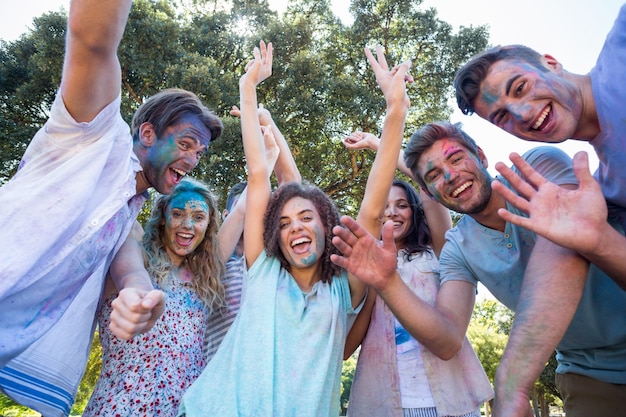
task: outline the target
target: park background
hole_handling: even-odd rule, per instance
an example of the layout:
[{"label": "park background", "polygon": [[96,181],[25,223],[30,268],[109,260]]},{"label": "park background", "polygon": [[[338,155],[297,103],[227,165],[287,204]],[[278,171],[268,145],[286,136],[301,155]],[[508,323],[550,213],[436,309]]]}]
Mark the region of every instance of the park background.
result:
[{"label": "park background", "polygon": [[[201,93],[203,99],[223,117],[228,132],[210,150],[211,155],[192,174],[209,182],[218,195],[224,196],[229,186],[245,176],[237,121],[227,115],[230,106],[238,103],[237,82],[253,46],[261,38],[275,42],[274,76],[261,86],[260,96],[289,140],[303,177],[319,185],[333,197],[343,212],[355,213],[373,157],[372,152],[347,152],[340,144],[341,138],[357,128],[378,133],[384,105],[362,54],[362,46],[383,43],[391,63],[413,58],[413,74],[418,81],[408,89],[413,105],[405,137],[426,121],[441,119],[459,120],[485,151],[492,168],[496,161],[507,161],[509,151],[523,152],[537,144],[520,141],[475,116],[463,116],[455,105],[450,85],[456,67],[487,45],[521,43],[556,57],[569,72],[586,73],[591,69],[622,2],[615,0],[594,1],[534,0],[513,4],[493,0],[359,1],[269,1],[269,5],[258,1],[197,1],[161,2],[136,0],[120,54],[126,77],[122,90],[126,120],[143,98],[166,86],[176,85]],[[0,5],[1,103],[0,114],[0,183],[5,182],[15,171],[20,157],[35,130],[43,124],[59,81],[64,31],[64,18],[69,0],[23,0],[18,4],[4,1]],[[497,343],[493,346],[479,345],[480,332],[471,338],[479,354],[488,352],[493,358],[480,357],[486,368],[495,367],[498,352],[506,341],[508,316],[492,300],[483,288],[479,288],[478,324],[482,318],[485,328],[505,338],[487,337]],[[557,145],[571,155],[580,150],[589,151],[593,167],[598,165],[591,146],[583,142],[570,141]],[[351,361],[346,361],[346,391],[349,390]],[[78,396],[82,402],[88,394],[89,383]],[[538,391],[550,392],[549,379],[545,386],[538,384]],[[8,414],[0,400],[0,413]],[[87,377],[96,372],[97,367],[87,371]]]}]

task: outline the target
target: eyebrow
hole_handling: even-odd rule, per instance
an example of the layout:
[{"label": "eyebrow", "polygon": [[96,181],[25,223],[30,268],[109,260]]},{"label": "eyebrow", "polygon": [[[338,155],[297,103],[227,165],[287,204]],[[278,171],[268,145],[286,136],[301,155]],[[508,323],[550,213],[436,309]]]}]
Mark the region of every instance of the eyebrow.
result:
[{"label": "eyebrow", "polygon": [[[510,93],[511,88],[514,83],[518,78],[522,77],[522,74],[517,74],[510,78],[507,82],[505,88],[505,94],[507,97]],[[495,117],[500,110],[501,109],[497,109],[491,113],[488,118],[488,119],[492,124],[493,122]]]},{"label": "eyebrow", "polygon": [[[307,208],[302,210],[297,213],[297,216],[299,216],[306,213],[313,213],[313,210],[309,208]],[[279,219],[279,221],[284,219],[288,219],[291,217],[287,216],[281,216]]]}]

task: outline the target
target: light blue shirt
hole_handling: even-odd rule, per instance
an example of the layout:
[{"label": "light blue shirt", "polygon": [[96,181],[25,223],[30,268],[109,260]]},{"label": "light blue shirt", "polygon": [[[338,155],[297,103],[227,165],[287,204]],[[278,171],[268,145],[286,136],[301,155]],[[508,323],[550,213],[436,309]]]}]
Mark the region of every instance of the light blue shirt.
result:
[{"label": "light blue shirt", "polygon": [[263,252],[247,272],[246,288],[239,313],[214,357],[200,376],[183,397],[179,415],[185,414],[189,417],[213,415],[220,416],[338,416],[343,352],[346,337],[360,307],[352,309],[349,285],[345,272],[333,278],[331,284],[318,281],[308,293],[303,292],[289,273],[282,268],[278,259],[269,257]]},{"label": "light blue shirt", "polygon": [[[626,292],[604,273],[592,265],[589,270],[586,286],[578,309],[565,335],[557,347],[558,373],[571,372],[589,376],[606,382],[626,384]],[[440,259],[442,281],[461,280],[475,284],[480,281],[495,297],[512,310],[516,310],[526,266],[535,243],[535,234],[523,228],[507,223],[504,232],[486,228],[466,214],[446,235],[446,241]],[[557,148],[544,146],[528,151],[523,157],[547,179],[559,185],[578,183],[571,168],[571,159]],[[508,204],[507,209],[516,214],[525,215]]]}]

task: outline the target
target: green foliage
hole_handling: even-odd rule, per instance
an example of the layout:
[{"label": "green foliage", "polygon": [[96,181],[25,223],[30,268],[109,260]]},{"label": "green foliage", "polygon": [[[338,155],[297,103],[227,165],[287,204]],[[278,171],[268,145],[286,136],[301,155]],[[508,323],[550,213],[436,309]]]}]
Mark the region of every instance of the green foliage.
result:
[{"label": "green foliage", "polygon": [[[363,54],[363,47],[381,43],[391,64],[411,58],[416,81],[408,88],[412,104],[406,134],[427,121],[447,118],[450,114],[451,82],[458,65],[487,45],[486,28],[463,28],[455,35],[450,25],[438,19],[435,10],[424,10],[420,1],[359,0],[351,3],[355,19],[351,26],[344,26],[330,10],[328,1],[291,1],[283,17],[268,9],[266,1],[181,1],[178,6],[159,0],[135,0],[119,52],[123,72],[122,89],[122,115],[128,121],[145,98],[166,87],[180,87],[196,92],[224,121],[226,129],[221,139],[211,146],[211,152],[192,174],[204,180],[223,198],[231,185],[246,177],[238,120],[228,114],[231,107],[238,104],[238,80],[251,56],[250,52],[260,39],[272,41],[275,47],[274,75],[259,87],[259,101],[268,108],[288,140],[303,178],[323,188],[346,214],[356,214],[373,157],[372,153],[347,151],[340,142],[344,136],[357,128],[379,133],[384,114],[384,102]],[[0,183],[15,173],[19,159],[35,130],[42,125],[59,83],[66,18],[59,12],[40,17],[32,30],[16,42],[0,44],[0,57],[4,64],[0,71],[0,93],[5,104],[0,108],[0,128],[3,134],[0,149]]]},{"label": "green foliage", "polygon": [[[194,176],[208,183],[224,203],[229,187],[245,178],[246,172],[238,119],[229,115],[231,107],[239,102],[238,81],[255,45],[262,39],[273,42],[275,49],[274,74],[258,88],[259,102],[265,105],[286,137],[304,179],[316,184],[332,197],[342,213],[356,215],[374,156],[371,152],[348,152],[340,142],[344,136],[357,129],[380,133],[385,111],[384,101],[363,53],[363,47],[381,44],[391,65],[411,58],[415,82],[407,88],[412,105],[407,124],[407,138],[420,124],[449,117],[452,79],[459,64],[488,45],[486,27],[463,28],[454,34],[450,25],[438,19],[436,11],[423,9],[421,0],[352,0],[351,7],[355,22],[346,27],[330,10],[328,0],[292,0],[281,18],[267,7],[267,1],[215,0],[180,0],[175,4],[162,0],[135,0],[119,52],[122,69],[122,115],[127,122],[145,98],[164,88],[177,87],[195,91],[224,121],[225,132],[193,172]],[[14,42],[0,42],[0,184],[5,182],[15,173],[22,154],[34,134],[44,123],[60,82],[66,20],[64,12],[45,14],[34,20],[33,29]],[[84,405],[96,369],[89,368],[80,389],[77,407]],[[348,395],[351,380],[348,361],[342,393]],[[144,223],[149,211],[148,204],[139,219]]]},{"label": "green foliage", "polygon": [[86,406],[99,376],[102,363],[102,349],[99,338],[99,333],[95,334],[92,346],[89,359],[78,390],[74,404],[71,411],[71,414],[81,415]]},{"label": "green foliage", "polygon": [[347,410],[351,388],[355,373],[358,355],[359,350],[357,349],[348,359],[343,362],[341,381],[340,404],[341,410],[340,415],[344,416],[347,414]]}]

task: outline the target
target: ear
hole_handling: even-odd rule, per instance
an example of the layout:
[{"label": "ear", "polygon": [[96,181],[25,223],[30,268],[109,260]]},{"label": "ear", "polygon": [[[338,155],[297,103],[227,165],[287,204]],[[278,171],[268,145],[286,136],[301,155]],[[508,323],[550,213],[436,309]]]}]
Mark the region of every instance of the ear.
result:
[{"label": "ear", "polygon": [[541,60],[544,66],[550,70],[559,74],[560,74],[563,69],[561,63],[549,54],[546,54],[542,55]]},{"label": "ear", "polygon": [[222,213],[222,220],[225,220],[229,213],[230,212],[226,209],[224,209]]},{"label": "ear", "polygon": [[488,168],[488,161],[486,156],[482,148],[478,147],[477,152],[478,150],[478,157],[482,164],[485,169]]},{"label": "ear", "polygon": [[139,140],[144,147],[148,148],[152,146],[156,141],[156,135],[154,127],[150,122],[145,122],[140,125],[139,132]]}]

